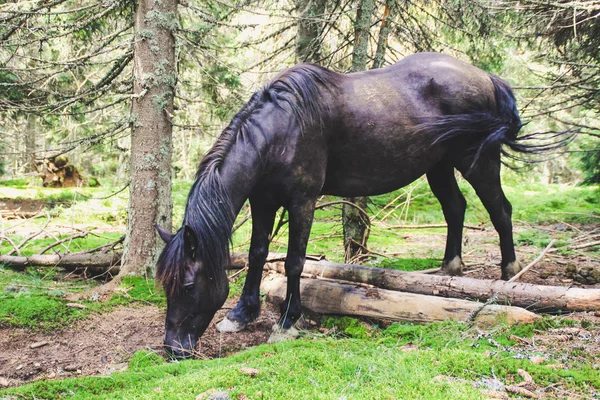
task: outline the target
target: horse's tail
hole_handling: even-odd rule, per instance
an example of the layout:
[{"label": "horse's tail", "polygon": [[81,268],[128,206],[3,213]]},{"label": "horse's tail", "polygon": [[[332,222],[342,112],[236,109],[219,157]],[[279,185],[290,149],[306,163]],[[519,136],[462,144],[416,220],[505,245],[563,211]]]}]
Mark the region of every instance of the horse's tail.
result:
[{"label": "horse's tail", "polygon": [[499,152],[503,155],[514,160],[529,162],[532,160],[523,158],[523,155],[544,153],[564,146],[570,142],[573,136],[571,131],[563,132],[540,132],[517,136],[523,124],[520,118],[513,92],[509,85],[498,77],[490,73],[490,78],[494,86],[496,110],[477,111],[472,113],[449,115],[418,125],[417,130],[433,133],[435,137],[433,144],[444,142],[458,138],[470,138],[474,144],[474,153],[471,168],[475,165],[481,156],[489,152]]}]

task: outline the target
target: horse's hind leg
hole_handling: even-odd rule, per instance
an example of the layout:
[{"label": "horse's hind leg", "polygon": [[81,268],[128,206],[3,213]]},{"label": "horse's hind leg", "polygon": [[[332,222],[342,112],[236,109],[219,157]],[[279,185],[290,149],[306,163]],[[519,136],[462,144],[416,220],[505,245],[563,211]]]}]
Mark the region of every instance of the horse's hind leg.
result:
[{"label": "horse's hind leg", "polygon": [[275,215],[278,207],[261,199],[251,198],[250,201],[252,216],[252,233],[248,261],[248,270],[242,294],[236,306],[228,312],[226,318],[216,326],[222,332],[235,332],[243,330],[248,324],[256,319],[260,313],[260,305],[259,290],[264,264],[268,255],[269,243],[269,237],[273,227]]},{"label": "horse's hind leg", "polygon": [[487,211],[494,226],[499,235],[502,260],[501,259],[502,280],[508,280],[518,273],[522,269],[516,258],[513,239],[511,215],[512,217],[512,206],[505,196],[501,186],[500,173],[500,152],[496,154],[490,154],[485,158],[481,157],[471,169],[469,161],[459,169],[465,178],[472,185]]},{"label": "horse's hind leg", "polygon": [[466,202],[457,184],[454,174],[454,166],[447,164],[439,164],[427,173],[427,178],[432,191],[439,201],[441,205],[447,224],[447,238],[446,247],[441,269],[444,274],[451,275],[462,275],[463,262],[461,258],[463,225],[466,206]]}]

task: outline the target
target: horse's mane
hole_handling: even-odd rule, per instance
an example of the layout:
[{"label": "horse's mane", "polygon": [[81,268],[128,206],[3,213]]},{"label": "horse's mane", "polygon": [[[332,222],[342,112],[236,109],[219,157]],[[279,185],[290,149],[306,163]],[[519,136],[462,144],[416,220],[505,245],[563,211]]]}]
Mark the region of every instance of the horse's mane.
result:
[{"label": "horse's mane", "polygon": [[[227,154],[238,138],[242,136],[255,148],[252,128],[259,123],[253,117],[266,103],[271,102],[279,108],[292,114],[303,131],[320,127],[322,123],[321,115],[327,108],[322,95],[325,88],[335,86],[337,74],[325,68],[310,64],[301,64],[283,72],[250,98],[248,102],[235,116],[200,163],[194,183],[188,195],[183,223],[193,230],[198,240],[197,252],[209,274],[216,276],[230,260],[229,244],[231,237],[231,231],[235,218],[233,207],[220,176],[220,168]],[[183,241],[183,229],[180,229],[165,247],[159,257],[156,274],[157,281],[163,285],[168,298],[173,299],[180,291],[185,273],[185,261]],[[222,280],[216,279],[212,281],[219,284]]]}]

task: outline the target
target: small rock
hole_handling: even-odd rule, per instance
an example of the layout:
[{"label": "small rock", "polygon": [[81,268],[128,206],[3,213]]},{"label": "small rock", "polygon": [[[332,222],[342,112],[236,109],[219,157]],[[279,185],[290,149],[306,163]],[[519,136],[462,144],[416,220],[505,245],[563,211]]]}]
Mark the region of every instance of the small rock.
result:
[{"label": "small rock", "polygon": [[41,342],[37,342],[30,345],[30,348],[33,349],[42,347],[47,345],[50,343],[47,341],[39,341]]},{"label": "small rock", "polygon": [[204,400],[206,399],[213,394],[219,391],[216,390],[218,389],[210,389],[206,391],[199,394],[195,397],[195,400]]},{"label": "small rock", "polygon": [[494,399],[509,399],[509,395],[507,393],[493,390],[489,390],[485,389],[487,390],[482,390],[481,393],[489,398]]},{"label": "small rock", "polygon": [[79,303],[67,303],[66,306],[69,307],[81,309],[85,309],[88,307],[84,305]]},{"label": "small rock", "polygon": [[547,361],[546,360],[544,357],[538,356],[534,356],[530,358],[530,361],[534,364],[538,365],[543,363]]},{"label": "small rock", "polygon": [[560,363],[556,364],[548,364],[545,366],[552,369],[559,370],[566,369],[568,367],[564,364]]},{"label": "small rock", "polygon": [[540,397],[535,393],[531,391],[521,387],[510,385],[512,386],[506,386],[505,388],[507,392],[530,398],[536,399]]},{"label": "small rock", "polygon": [[201,393],[195,397],[195,400],[230,400],[230,398],[227,392],[219,391],[216,389],[210,389],[206,391],[202,393]]},{"label": "small rock", "polygon": [[398,350],[405,352],[409,351],[413,351],[418,349],[418,346],[411,343],[409,343],[405,345],[398,348]]},{"label": "small rock", "polygon": [[271,344],[283,341],[292,340],[296,339],[300,336],[300,332],[293,326],[287,330],[281,329],[278,324],[274,324],[272,328],[273,332],[268,339],[268,343]]},{"label": "small rock", "polygon": [[8,387],[10,384],[9,380],[7,378],[1,377],[0,378],[0,387]]},{"label": "small rock", "polygon": [[241,368],[240,367],[239,371],[244,374],[251,376],[249,377],[253,377],[256,375],[260,373],[260,371],[256,369],[252,368],[245,367]]}]

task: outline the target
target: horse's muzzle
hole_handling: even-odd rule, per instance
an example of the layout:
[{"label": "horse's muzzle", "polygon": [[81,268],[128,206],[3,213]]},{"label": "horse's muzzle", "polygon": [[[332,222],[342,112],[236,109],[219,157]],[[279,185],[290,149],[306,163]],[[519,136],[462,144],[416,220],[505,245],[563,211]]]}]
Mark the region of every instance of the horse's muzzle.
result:
[{"label": "horse's muzzle", "polygon": [[192,324],[189,330],[179,329],[167,329],[165,335],[163,346],[167,354],[174,359],[183,359],[190,358],[194,356],[195,347],[199,337],[202,335],[212,320],[212,315],[195,317],[198,319]]}]

